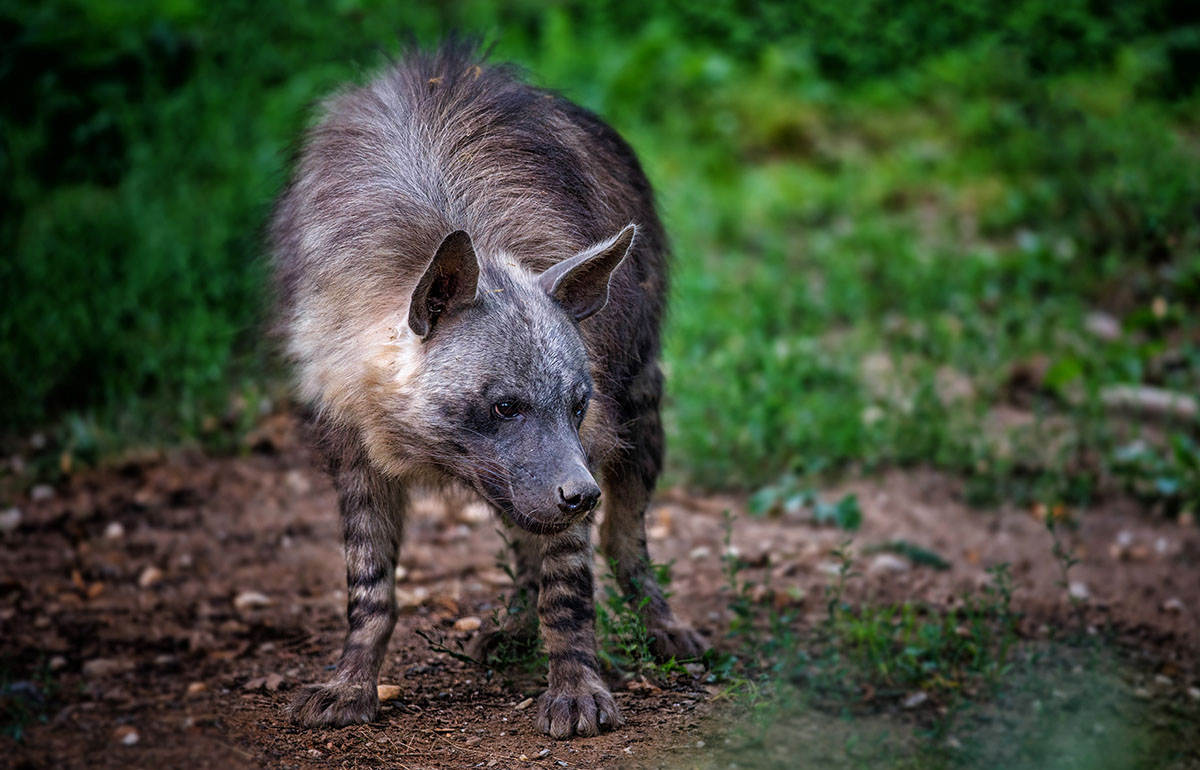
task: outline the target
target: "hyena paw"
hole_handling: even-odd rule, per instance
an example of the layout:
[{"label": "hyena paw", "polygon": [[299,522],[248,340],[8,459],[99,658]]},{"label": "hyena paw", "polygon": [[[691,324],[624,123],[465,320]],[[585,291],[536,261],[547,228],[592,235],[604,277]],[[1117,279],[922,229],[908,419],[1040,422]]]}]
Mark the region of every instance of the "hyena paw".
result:
[{"label": "hyena paw", "polygon": [[707,641],[698,633],[688,625],[672,618],[668,618],[657,622],[650,622],[648,630],[653,639],[651,646],[653,652],[657,659],[664,662],[671,659],[682,660],[700,658],[709,647]]},{"label": "hyena paw", "polygon": [[537,725],[538,729],[556,739],[566,739],[573,736],[595,736],[603,729],[611,729],[623,724],[616,702],[602,683],[598,680],[581,682],[570,686],[549,690],[541,696],[538,705]]},{"label": "hyena paw", "polygon": [[329,683],[309,685],[301,689],[289,708],[293,722],[305,727],[337,727],[358,723],[368,723],[376,717],[378,710],[378,695],[374,683]]}]

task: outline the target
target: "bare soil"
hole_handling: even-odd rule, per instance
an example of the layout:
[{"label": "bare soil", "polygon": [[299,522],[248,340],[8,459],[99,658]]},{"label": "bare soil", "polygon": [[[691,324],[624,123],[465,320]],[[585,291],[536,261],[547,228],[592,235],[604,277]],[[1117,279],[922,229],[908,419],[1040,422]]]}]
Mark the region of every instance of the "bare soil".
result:
[{"label": "bare soil", "polygon": [[[333,730],[304,730],[290,725],[284,710],[296,686],[323,679],[339,653],[344,624],[345,585],[334,493],[287,417],[279,416],[258,437],[255,450],[239,457],[211,457],[195,452],[151,456],[70,475],[59,487],[19,499],[20,523],[4,535],[0,552],[0,670],[10,707],[17,697],[34,711],[19,740],[0,738],[1,764],[17,767],[311,767],[380,765],[402,767],[595,767],[676,765],[722,722],[725,707],[699,673],[655,685],[639,680],[613,682],[626,726],[598,737],[557,743],[534,730],[532,708],[520,705],[540,690],[536,676],[488,672],[431,649],[417,631],[455,643],[470,638],[453,627],[461,617],[489,618],[501,604],[508,578],[495,564],[502,545],[495,523],[471,506],[423,500],[409,521],[399,590],[404,608],[380,682],[399,686],[399,696],[385,703],[376,723]],[[1168,697],[1184,698],[1198,684],[1196,662],[1200,644],[1200,534],[1195,527],[1152,517],[1127,500],[1072,513],[1062,537],[1082,562],[1070,572],[1082,619],[1068,601],[1046,529],[1029,510],[978,511],[962,503],[960,483],[932,471],[894,471],[822,491],[830,497],[855,492],[865,515],[855,549],[898,539],[938,552],[952,567],[941,572],[886,555],[862,555],[850,599],[893,602],[914,599],[945,607],[982,584],[989,564],[1011,563],[1017,604],[1031,638],[1067,623],[1082,623],[1121,639],[1142,655]],[[848,533],[790,517],[757,519],[743,515],[744,498],[694,496],[675,488],[661,493],[647,517],[654,560],[673,563],[673,606],[720,647],[726,646],[728,590],[722,572],[726,510],[736,514],[731,543],[778,602],[798,606],[811,624],[823,617],[835,548]]]}]

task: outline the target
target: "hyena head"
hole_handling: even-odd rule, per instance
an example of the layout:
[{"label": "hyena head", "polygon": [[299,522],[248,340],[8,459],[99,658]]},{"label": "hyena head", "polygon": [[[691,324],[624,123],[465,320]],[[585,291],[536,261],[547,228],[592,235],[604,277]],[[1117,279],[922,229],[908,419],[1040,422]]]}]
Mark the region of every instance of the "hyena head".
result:
[{"label": "hyena head", "polygon": [[610,276],[630,249],[637,229],[629,224],[618,235],[534,275],[501,254],[480,261],[466,232],[459,230],[445,237],[412,294],[407,324],[421,343],[421,364],[413,391],[420,401],[417,415],[410,412],[409,427],[425,431],[427,451],[438,468],[466,484],[502,511],[515,524],[534,533],[556,533],[593,511],[601,492],[589,469],[580,433],[593,391],[590,364],[577,324],[603,308],[608,300]]}]

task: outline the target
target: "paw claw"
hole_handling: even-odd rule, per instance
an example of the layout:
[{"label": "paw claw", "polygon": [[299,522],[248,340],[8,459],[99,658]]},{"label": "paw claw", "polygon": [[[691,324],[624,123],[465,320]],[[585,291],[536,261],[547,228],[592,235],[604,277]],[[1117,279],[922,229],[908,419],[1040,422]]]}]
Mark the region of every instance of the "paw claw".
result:
[{"label": "paw claw", "polygon": [[374,683],[330,683],[309,685],[301,689],[292,702],[289,709],[293,722],[305,727],[337,727],[358,723],[368,723],[376,717],[378,710],[378,697]]},{"label": "paw claw", "polygon": [[601,730],[617,727],[623,722],[614,699],[601,683],[585,683],[573,687],[544,693],[539,700],[536,723],[539,730],[558,740],[567,739],[574,735],[584,737],[597,735]]}]

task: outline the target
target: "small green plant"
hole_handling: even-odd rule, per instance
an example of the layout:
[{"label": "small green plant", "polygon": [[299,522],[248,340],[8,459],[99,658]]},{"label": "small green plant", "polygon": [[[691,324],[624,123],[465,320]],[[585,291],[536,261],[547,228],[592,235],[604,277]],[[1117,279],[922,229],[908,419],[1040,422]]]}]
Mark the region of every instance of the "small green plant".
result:
[{"label": "small green plant", "polygon": [[1113,467],[1116,474],[1124,483],[1127,489],[1139,498],[1149,503],[1159,505],[1166,514],[1176,516],[1195,516],[1200,510],[1200,444],[1187,434],[1177,432],[1169,435],[1164,448],[1157,448],[1143,441],[1133,442],[1117,449],[1113,454]]},{"label": "small green plant", "polygon": [[811,487],[803,486],[794,476],[786,476],[777,483],[760,488],[749,500],[748,507],[751,513],[757,515],[769,515],[785,513],[791,515],[799,515],[807,509],[812,520],[819,524],[830,524],[846,530],[855,531],[861,526],[862,514],[855,495],[849,494],[832,503],[825,500]]},{"label": "small green plant", "polygon": [[[616,589],[615,561],[610,560],[608,579],[605,584],[602,600],[596,604],[596,623],[598,642],[598,655],[602,664],[612,669],[663,680],[683,670],[682,661],[670,660],[660,663],[653,654],[653,635],[645,624],[643,610],[650,599],[643,597],[636,603]],[[669,588],[670,564],[652,564],[652,575],[665,590]]]}]

